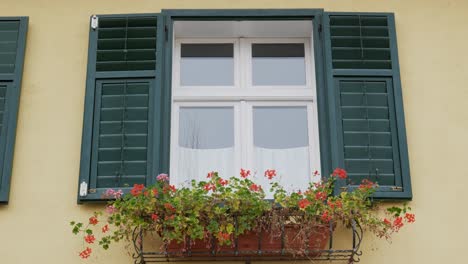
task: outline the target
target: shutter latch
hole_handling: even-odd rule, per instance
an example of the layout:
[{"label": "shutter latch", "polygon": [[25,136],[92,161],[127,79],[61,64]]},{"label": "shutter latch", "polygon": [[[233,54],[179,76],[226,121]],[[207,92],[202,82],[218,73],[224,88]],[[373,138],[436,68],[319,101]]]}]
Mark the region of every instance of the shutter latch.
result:
[{"label": "shutter latch", "polygon": [[88,185],[84,180],[80,185],[80,189],[79,194],[82,198],[83,197],[87,196],[88,190]]},{"label": "shutter latch", "polygon": [[91,28],[94,30],[98,28],[98,17],[95,15],[94,14],[91,18]]}]

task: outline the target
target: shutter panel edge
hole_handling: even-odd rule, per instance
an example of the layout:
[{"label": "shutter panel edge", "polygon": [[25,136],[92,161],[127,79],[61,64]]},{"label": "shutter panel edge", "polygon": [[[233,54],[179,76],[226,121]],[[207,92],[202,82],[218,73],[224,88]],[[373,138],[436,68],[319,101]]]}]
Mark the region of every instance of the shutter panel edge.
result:
[{"label": "shutter panel edge", "polygon": [[[86,89],[83,125],[83,132],[77,202],[79,203],[88,202],[97,202],[106,200],[102,197],[108,187],[96,188],[96,179],[93,178],[92,169],[97,158],[93,156],[94,148],[98,145],[93,145],[93,135],[98,132],[95,126],[95,117],[96,99],[101,100],[95,97],[98,82],[114,82],[118,80],[131,82],[136,81],[148,81],[150,92],[148,98],[148,121],[147,125],[148,133],[146,144],[147,150],[145,184],[148,185],[154,183],[153,175],[159,171],[159,165],[158,156],[160,142],[159,131],[160,125],[159,120],[160,111],[156,108],[162,99],[160,95],[162,80],[160,73],[163,65],[161,57],[165,39],[161,37],[164,32],[164,19],[163,15],[159,13],[154,14],[133,14],[111,15],[95,15],[98,19],[98,25],[96,29],[92,28],[92,15],[90,21],[90,25],[88,56]],[[143,17],[153,17],[157,25],[155,34],[155,54],[160,56],[154,63],[155,70],[149,70],[145,69],[139,70],[111,71],[96,71],[97,60],[99,25],[103,20],[100,18],[121,20],[128,18],[137,20]],[[122,189],[124,193],[129,192],[132,186],[120,186],[112,189]],[[87,192],[84,196],[80,195],[81,186],[84,181]]]},{"label": "shutter panel edge", "polygon": [[[401,177],[401,185],[389,186],[381,186],[374,195],[374,198],[388,200],[412,200],[412,192],[409,168],[409,164],[403,106],[401,85],[396,38],[395,22],[393,13],[365,13],[343,12],[326,12],[324,15],[324,36],[326,80],[328,93],[330,132],[330,137],[337,140],[331,140],[332,166],[346,168],[344,160],[344,152],[343,131],[340,123],[341,121],[340,111],[336,111],[339,107],[340,102],[337,84],[337,80],[344,78],[352,78],[365,80],[375,78],[382,80],[389,79],[393,96],[389,99],[393,101],[394,106],[396,131],[391,131],[397,139],[399,167],[400,174],[394,177]],[[388,45],[390,52],[391,68],[373,69],[353,68],[349,69],[333,68],[332,40],[332,36],[330,20],[334,16],[345,16],[354,17],[358,16],[375,17],[386,17],[387,21],[388,38],[389,42]],[[350,189],[356,188],[358,184],[348,185],[344,180],[338,180],[335,193]]]},{"label": "shutter panel edge", "polygon": [[14,64],[14,70],[12,74],[0,74],[0,82],[7,83],[7,92],[5,102],[4,118],[3,121],[5,122],[3,130],[6,134],[0,137],[2,158],[0,165],[0,203],[8,204],[10,191],[15,140],[16,136],[17,116],[18,117],[20,93],[23,71],[26,46],[26,41],[29,17],[23,16],[25,17],[0,17],[0,24],[3,21],[19,21],[19,27],[16,45],[16,56]]}]

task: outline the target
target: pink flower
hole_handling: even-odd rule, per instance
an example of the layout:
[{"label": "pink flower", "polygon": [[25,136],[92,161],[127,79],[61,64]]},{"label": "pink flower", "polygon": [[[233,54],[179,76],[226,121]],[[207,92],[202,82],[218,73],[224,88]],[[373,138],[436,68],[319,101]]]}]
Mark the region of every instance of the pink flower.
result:
[{"label": "pink flower", "polygon": [[104,195],[106,198],[109,197],[113,197],[115,193],[115,190],[111,189],[107,189],[104,194]]},{"label": "pink flower", "polygon": [[164,174],[160,174],[157,176],[157,180],[160,181],[164,181],[168,182],[169,181],[169,177],[168,174],[166,174],[162,173]]},{"label": "pink flower", "polygon": [[109,205],[106,207],[106,211],[108,214],[112,214],[116,212],[117,210],[113,205]]},{"label": "pink flower", "polygon": [[123,194],[123,191],[120,189],[114,193],[114,198],[117,199],[121,198]]}]

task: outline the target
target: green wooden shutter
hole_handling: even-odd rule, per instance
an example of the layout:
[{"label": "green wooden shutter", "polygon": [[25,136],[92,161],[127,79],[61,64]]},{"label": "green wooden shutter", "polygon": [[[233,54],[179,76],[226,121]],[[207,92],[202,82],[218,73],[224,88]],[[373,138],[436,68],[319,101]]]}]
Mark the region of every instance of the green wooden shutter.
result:
[{"label": "green wooden shutter", "polygon": [[8,203],[10,188],[13,157],[19,100],[24,58],[28,21],[28,17],[8,17],[4,18],[0,17],[0,203]]},{"label": "green wooden shutter", "polygon": [[326,58],[328,73],[327,77],[329,105],[330,127],[333,166],[345,168],[348,172],[349,178],[345,181],[339,181],[337,191],[344,190],[358,186],[364,178],[379,183],[379,188],[374,198],[391,199],[412,199],[401,87],[398,59],[394,18],[393,14],[381,13],[326,13],[324,21]]},{"label": "green wooden shutter", "polygon": [[143,14],[141,15],[109,15],[95,16],[91,18],[88,64],[88,70],[85,105],[79,189],[85,187],[86,192],[78,195],[80,201],[101,200],[105,191],[110,188],[127,191],[135,184],[153,184],[155,174],[159,173],[159,163],[161,119],[163,47],[165,45],[163,16],[156,14]]}]

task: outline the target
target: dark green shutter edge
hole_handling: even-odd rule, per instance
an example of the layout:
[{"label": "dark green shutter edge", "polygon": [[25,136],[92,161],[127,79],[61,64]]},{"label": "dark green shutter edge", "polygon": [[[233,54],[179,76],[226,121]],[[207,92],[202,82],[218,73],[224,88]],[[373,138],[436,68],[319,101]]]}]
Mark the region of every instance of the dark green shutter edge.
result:
[{"label": "dark green shutter edge", "polygon": [[[380,13],[326,12],[324,16],[324,34],[326,82],[328,101],[328,119],[330,126],[331,150],[332,168],[341,167],[346,169],[344,158],[344,133],[342,123],[340,84],[344,82],[378,82],[386,85],[387,107],[393,151],[392,161],[394,177],[392,186],[382,184],[373,198],[388,200],[405,200],[412,199],[412,194],[410,177],[402,95],[399,67],[394,16],[392,13]],[[342,52],[339,59],[334,62],[332,51],[332,35],[330,22],[331,18],[343,18],[344,15],[353,18],[359,17],[359,36],[350,38],[359,38],[361,50],[361,57],[356,59],[352,53],[346,53],[353,42],[347,46],[346,42],[338,42],[337,39],[350,39],[346,38],[335,37],[335,44],[340,43]],[[376,52],[381,52],[373,58],[366,57],[362,47],[364,47],[363,28],[370,30],[375,30],[375,28],[363,27],[361,16],[370,20],[386,18],[386,26],[379,25],[377,30],[383,30],[388,32],[388,37],[380,37],[379,41],[383,41],[383,48],[375,48]],[[344,180],[339,180],[335,190],[336,193],[357,187],[359,183],[349,183]],[[335,33],[343,29],[346,37],[352,35],[349,25],[341,24],[345,27],[335,27]],[[391,58],[382,58],[382,56],[388,49]],[[348,61],[350,54],[353,61]],[[341,49],[336,47],[335,51]],[[370,39],[376,40],[371,36]],[[384,47],[388,44],[388,48]]]},{"label": "dark green shutter edge", "polygon": [[[160,106],[162,102],[162,72],[164,37],[164,25],[163,16],[159,14],[124,14],[120,15],[97,15],[99,24],[109,22],[113,19],[136,19],[144,17],[154,17],[156,25],[154,49],[156,59],[154,67],[148,63],[143,67],[130,67],[132,60],[125,55],[123,64],[118,65],[113,60],[106,66],[96,69],[99,37],[99,27],[94,31],[90,25],[88,58],[88,62],[84,110],[82,144],[77,203],[103,201],[102,196],[108,187],[97,185],[98,179],[97,166],[98,156],[98,141],[100,130],[99,115],[101,98],[99,93],[102,89],[102,85],[113,84],[128,85],[139,83],[148,85],[147,127],[145,171],[145,178],[142,182],[148,185],[154,183],[155,177],[160,171],[159,165],[160,155],[160,137],[161,115]],[[88,194],[84,198],[79,195],[80,185],[83,181],[88,184]],[[111,187],[128,192],[132,186],[124,186]],[[122,164],[127,164],[125,158],[121,158]],[[124,30],[128,33],[128,20]],[[129,94],[119,94],[118,96],[125,97]],[[100,57],[101,62],[107,60]],[[128,134],[122,129],[121,133]],[[113,53],[118,55],[119,50]],[[129,43],[126,38],[125,43]],[[125,154],[121,150],[121,155]]]},{"label": "dark green shutter edge", "polygon": [[13,160],[15,142],[17,121],[19,106],[20,92],[24,63],[27,33],[29,17],[0,17],[0,23],[8,21],[18,21],[19,23],[16,48],[16,56],[14,64],[14,71],[10,74],[0,74],[0,84],[6,86],[6,91],[4,109],[0,139],[0,203],[5,203],[6,205],[9,201],[9,197]]}]

